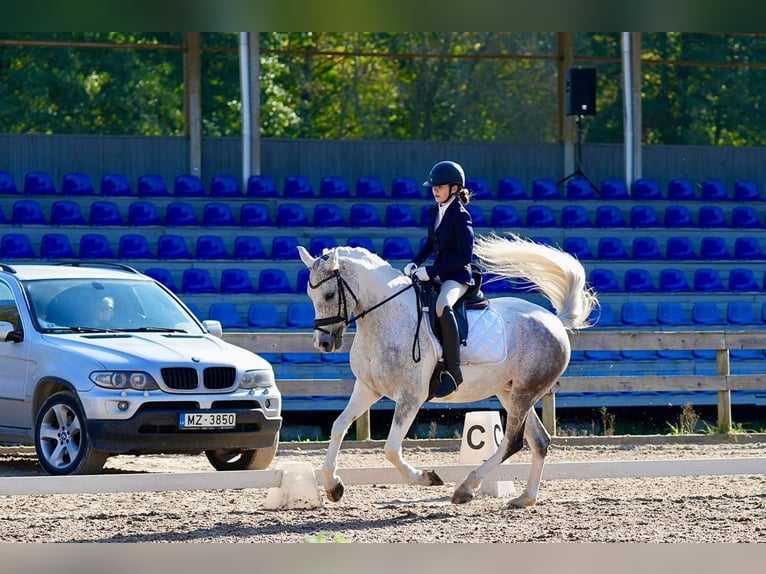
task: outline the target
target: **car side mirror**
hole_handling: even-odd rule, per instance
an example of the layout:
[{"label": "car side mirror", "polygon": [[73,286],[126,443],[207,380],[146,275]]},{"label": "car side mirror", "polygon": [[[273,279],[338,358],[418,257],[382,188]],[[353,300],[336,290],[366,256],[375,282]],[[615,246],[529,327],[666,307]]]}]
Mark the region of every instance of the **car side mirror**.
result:
[{"label": "car side mirror", "polygon": [[203,326],[207,329],[209,333],[217,337],[222,338],[223,330],[221,322],[217,320],[208,320],[203,320]]},{"label": "car side mirror", "polygon": [[15,330],[13,325],[9,322],[5,321],[0,321],[0,341],[15,342],[19,342],[23,341],[23,332]]}]

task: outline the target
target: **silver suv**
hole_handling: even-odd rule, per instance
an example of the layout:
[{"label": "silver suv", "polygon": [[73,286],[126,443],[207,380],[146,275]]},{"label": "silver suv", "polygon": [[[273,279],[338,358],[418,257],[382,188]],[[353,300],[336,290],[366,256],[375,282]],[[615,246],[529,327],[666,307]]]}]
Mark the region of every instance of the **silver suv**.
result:
[{"label": "silver suv", "polygon": [[0,443],[34,444],[40,464],[47,473],[57,475],[99,473],[110,454],[203,453],[217,470],[266,469],[277,452],[281,423],[281,400],[271,365],[258,355],[222,340],[219,321],[199,321],[177,297],[159,283],[126,265],[80,263],[53,265],[0,265]]}]

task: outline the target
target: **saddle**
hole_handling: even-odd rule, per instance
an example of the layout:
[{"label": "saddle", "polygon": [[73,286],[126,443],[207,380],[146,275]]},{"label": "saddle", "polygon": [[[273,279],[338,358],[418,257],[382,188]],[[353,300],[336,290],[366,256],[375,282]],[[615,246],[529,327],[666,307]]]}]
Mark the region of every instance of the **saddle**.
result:
[{"label": "saddle", "polygon": [[[490,303],[481,290],[483,275],[483,271],[476,265],[471,262],[471,269],[474,283],[458,301],[453,308],[457,320],[459,337],[462,345],[466,345],[468,333],[468,324],[466,311],[470,309],[485,309]],[[418,303],[421,309],[426,308],[430,311],[435,311],[436,303],[442,284],[432,281],[427,282],[418,282],[415,287],[418,298]],[[441,343],[441,328],[435,312],[429,312],[428,316],[432,331]]]}]

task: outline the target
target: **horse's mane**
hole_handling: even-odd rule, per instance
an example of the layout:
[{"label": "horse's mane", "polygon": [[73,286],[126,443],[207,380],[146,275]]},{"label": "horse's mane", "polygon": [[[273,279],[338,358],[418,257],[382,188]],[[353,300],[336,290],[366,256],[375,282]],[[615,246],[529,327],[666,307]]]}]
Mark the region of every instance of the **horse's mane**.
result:
[{"label": "horse's mane", "polygon": [[339,246],[334,248],[339,256],[348,258],[359,262],[369,269],[377,269],[381,267],[391,267],[390,263],[363,247]]}]

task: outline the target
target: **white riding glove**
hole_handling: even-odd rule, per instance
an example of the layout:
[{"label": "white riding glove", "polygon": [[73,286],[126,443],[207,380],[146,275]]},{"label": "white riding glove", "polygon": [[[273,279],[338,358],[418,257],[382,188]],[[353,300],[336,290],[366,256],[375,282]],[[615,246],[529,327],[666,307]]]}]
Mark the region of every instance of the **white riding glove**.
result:
[{"label": "white riding glove", "polygon": [[406,276],[411,277],[416,270],[417,268],[417,264],[413,262],[409,262],[403,269],[403,272]]},{"label": "white riding glove", "polygon": [[425,267],[420,267],[414,272],[415,277],[421,281],[428,281],[430,278]]}]

